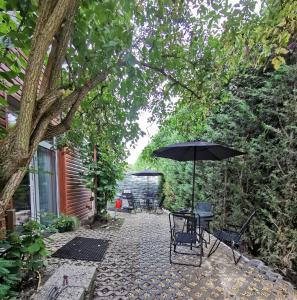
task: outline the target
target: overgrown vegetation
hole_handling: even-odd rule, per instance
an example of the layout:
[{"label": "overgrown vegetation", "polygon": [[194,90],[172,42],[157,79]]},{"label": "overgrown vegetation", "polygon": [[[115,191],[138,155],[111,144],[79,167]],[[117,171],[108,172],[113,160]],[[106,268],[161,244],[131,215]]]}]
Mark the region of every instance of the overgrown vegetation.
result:
[{"label": "overgrown vegetation", "polygon": [[[95,117],[98,122],[97,127],[104,132],[109,126],[105,126],[105,114],[114,109],[119,120],[127,119],[121,123],[124,130],[131,119],[137,119],[139,108],[149,108],[153,113],[153,118],[164,120],[167,113],[173,110],[172,99],[178,97],[180,105],[187,104],[189,109],[198,109],[205,114],[220,96],[223,87],[237,71],[239,65],[246,68],[251,62],[259,66],[268,60],[276,69],[284,62],[289,51],[286,47],[291,40],[296,28],[296,1],[265,0],[258,13],[255,9],[257,0],[242,0],[233,5],[226,1],[185,1],[159,0],[145,1],[115,0],[101,1],[55,0],[45,1],[21,0],[10,1],[4,0],[0,2],[1,35],[0,53],[2,61],[8,66],[8,70],[1,73],[1,89],[7,95],[14,95],[22,89],[16,125],[1,135],[0,146],[1,155],[0,160],[0,212],[4,211],[26,172],[40,141],[58,136],[69,129],[73,123],[85,124],[74,120],[77,115],[86,114],[85,120],[90,120],[93,127]],[[0,99],[1,108],[6,109],[8,105],[6,97]],[[118,144],[125,143],[123,137],[131,133],[129,128],[118,140]],[[21,50],[28,59],[9,49],[14,47]],[[23,80],[22,88],[19,83],[18,78]],[[89,101],[83,101],[89,93]]]},{"label": "overgrown vegetation", "polygon": [[[228,87],[229,98],[228,102],[221,106],[208,117],[201,129],[192,135],[187,132],[182,132],[178,134],[179,130],[167,124],[157,135],[138,161],[138,167],[147,166],[153,167],[166,174],[166,182],[164,186],[166,207],[173,210],[183,207],[188,206],[191,193],[191,181],[192,171],[191,164],[160,159],[156,160],[150,157],[151,151],[168,143],[196,138],[230,145],[247,153],[242,157],[233,159],[228,162],[200,162],[197,171],[197,193],[196,202],[205,200],[214,203],[218,223],[224,222],[225,212],[228,219],[237,222],[243,219],[246,214],[254,208],[258,209],[258,215],[249,234],[249,249],[253,255],[260,256],[267,262],[291,276],[296,271],[297,255],[297,245],[296,216],[297,212],[296,181],[297,173],[296,169],[297,153],[296,135],[297,131],[296,120],[297,116],[296,99],[297,65],[287,66],[283,67],[276,72],[265,74],[252,71],[233,79]],[[168,132],[176,133],[169,136]]]},{"label": "overgrown vegetation", "polygon": [[[60,135],[71,128],[69,133],[61,137],[60,144],[74,147],[80,151],[88,167],[86,177],[97,198],[99,213],[104,213],[105,202],[112,197],[116,180],[124,169],[125,143],[134,141],[140,133],[136,122],[140,109],[149,109],[162,125],[160,132],[142,154],[137,167],[154,167],[166,174],[165,191],[167,207],[174,209],[189,204],[192,170],[189,164],[153,161],[150,157],[152,149],[174,142],[200,138],[229,144],[247,152],[246,158],[237,158],[226,164],[201,163],[197,184],[198,198],[212,200],[222,221],[227,217],[240,219],[253,205],[260,209],[258,220],[250,234],[250,250],[286,272],[296,271],[296,222],[293,217],[296,212],[296,172],[296,124],[296,63],[297,1],[266,0],[256,9],[257,0],[242,0],[235,4],[225,1],[178,1],[168,0],[136,1],[125,0],[93,1],[62,0],[36,1],[5,1],[0,1],[1,38],[0,59],[11,69],[1,73],[1,89],[6,96],[15,95],[21,88],[16,79],[23,80],[18,120],[15,126],[1,133],[0,148],[0,213],[3,213],[24,175],[40,141]],[[27,55],[28,60],[9,50],[12,45]],[[8,109],[7,97],[0,100],[1,110]],[[97,150],[97,163],[93,159],[93,149]]]},{"label": "overgrown vegetation", "polygon": [[[210,105],[203,106],[196,101],[179,101],[175,109],[161,125],[159,133],[153,138],[149,146],[144,149],[135,166],[136,169],[153,168],[165,174],[164,190],[166,207],[173,210],[189,206],[191,196],[192,163],[184,163],[152,158],[152,151],[168,144],[190,140],[200,139],[229,145],[246,152],[246,155],[226,162],[199,162],[197,167],[196,200],[213,202],[216,210],[216,225],[229,221],[237,223],[253,208],[258,208],[258,216],[248,235],[248,246],[251,253],[262,258],[296,283],[297,264],[296,197],[296,163],[297,159],[296,128],[297,109],[296,102],[296,37],[297,33],[296,20],[296,3],[291,2],[268,1],[256,17],[250,10],[249,21],[229,19],[226,26],[230,25],[229,29],[217,38],[215,44],[219,52],[214,53],[208,49],[213,43],[212,36],[207,40],[207,44],[201,45],[202,59],[209,58],[212,65],[222,71],[219,76],[214,75],[212,69],[205,69],[201,83],[201,99]],[[277,49],[276,41],[281,42],[282,46]],[[238,28],[233,27],[237,21]]]},{"label": "overgrown vegetation", "polygon": [[66,215],[60,215],[60,216],[53,219],[53,223],[52,224],[53,228],[57,229],[59,232],[63,232],[72,231],[78,228],[80,223],[78,218],[76,216]]},{"label": "overgrown vegetation", "polygon": [[0,260],[0,295],[1,299],[10,299],[18,295],[20,291],[31,286],[37,287],[40,276],[39,272],[46,264],[45,257],[49,254],[45,247],[44,234],[46,234],[49,229],[43,225],[35,221],[29,221],[23,225],[22,232],[20,233],[16,232],[9,234],[6,240],[1,242],[10,248],[8,250]]}]

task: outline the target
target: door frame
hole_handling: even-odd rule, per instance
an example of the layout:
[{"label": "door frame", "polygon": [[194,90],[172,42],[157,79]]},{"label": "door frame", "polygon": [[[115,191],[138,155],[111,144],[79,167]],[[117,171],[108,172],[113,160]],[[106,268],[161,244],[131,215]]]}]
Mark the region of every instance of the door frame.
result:
[{"label": "door frame", "polygon": [[[29,172],[30,186],[30,196],[31,214],[31,218],[37,221],[40,221],[40,208],[39,193],[38,174],[33,170],[38,170],[37,151],[36,151],[29,166],[34,172]],[[59,194],[58,165],[58,161],[57,150],[55,150],[56,142],[55,137],[52,144],[46,141],[41,142],[38,147],[42,147],[47,149],[53,152],[53,157],[55,158],[54,167],[54,173],[55,189],[54,193],[56,204],[55,202],[57,216],[61,215],[60,214],[60,199]]]}]

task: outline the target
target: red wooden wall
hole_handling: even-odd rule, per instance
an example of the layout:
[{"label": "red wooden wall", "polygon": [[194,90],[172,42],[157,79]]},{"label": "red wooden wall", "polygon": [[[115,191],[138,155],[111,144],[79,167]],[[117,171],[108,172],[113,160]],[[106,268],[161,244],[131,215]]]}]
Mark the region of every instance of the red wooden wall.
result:
[{"label": "red wooden wall", "polygon": [[61,213],[71,215],[75,215],[81,219],[85,219],[89,216],[93,215],[93,208],[92,210],[93,201],[90,201],[92,195],[90,190],[85,187],[85,182],[81,176],[85,169],[80,158],[76,152],[69,149],[64,149],[63,151],[59,151],[58,157],[59,159],[58,167],[59,177],[60,207]]},{"label": "red wooden wall", "polygon": [[[16,99],[19,102],[21,98],[21,93],[23,84],[23,80],[19,77],[16,77],[11,79],[13,83],[9,82],[10,81],[5,81],[5,86],[9,88],[10,86],[15,85],[19,85],[20,87],[20,89],[15,93],[10,96],[10,98]],[[17,56],[17,57],[21,58],[25,61],[27,60],[26,56],[24,54],[20,49],[14,48],[10,48],[8,52]],[[1,63],[0,66],[0,71],[3,72],[7,72],[12,71],[10,67],[9,67],[3,63]],[[2,91],[0,91],[0,95],[5,98],[5,93]],[[21,70],[25,75],[25,69],[23,68]]]},{"label": "red wooden wall", "polygon": [[0,126],[4,128],[7,128],[7,124],[6,113],[4,109],[2,108],[0,108]]}]

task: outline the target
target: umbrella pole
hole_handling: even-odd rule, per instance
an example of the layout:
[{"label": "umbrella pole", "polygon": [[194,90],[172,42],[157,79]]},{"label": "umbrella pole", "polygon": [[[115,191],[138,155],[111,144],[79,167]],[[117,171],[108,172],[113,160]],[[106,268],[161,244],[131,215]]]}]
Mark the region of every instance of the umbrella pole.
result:
[{"label": "umbrella pole", "polygon": [[147,210],[149,210],[149,178],[147,175],[147,191],[146,202]]},{"label": "umbrella pole", "polygon": [[194,147],[194,157],[193,172],[193,177],[192,192],[192,196],[191,209],[192,214],[194,210],[194,203],[195,187],[195,175],[196,171],[195,173],[196,165],[196,147]]}]

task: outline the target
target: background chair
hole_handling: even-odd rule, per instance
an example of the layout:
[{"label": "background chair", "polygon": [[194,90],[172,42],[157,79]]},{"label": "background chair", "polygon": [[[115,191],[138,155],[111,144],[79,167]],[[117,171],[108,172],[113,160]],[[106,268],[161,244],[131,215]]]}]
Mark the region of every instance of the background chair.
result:
[{"label": "background chair", "polygon": [[[256,211],[254,210],[249,216],[245,222],[240,226],[229,224],[227,224],[228,228],[223,228],[214,232],[214,236],[216,237],[216,240],[213,245],[208,254],[208,258],[209,257],[216,251],[219,246],[221,242],[228,244],[231,248],[233,255],[234,263],[237,264],[241,258],[242,257],[242,253],[240,252],[240,248],[242,241],[242,237],[243,235],[246,231],[247,230],[250,223],[255,216],[256,215]],[[234,251],[237,246],[239,249],[240,256],[236,259],[236,257]]]},{"label": "background chair", "polygon": [[203,212],[208,212],[213,213],[213,205],[211,203],[207,202],[198,202],[195,208],[195,209],[200,211]]},{"label": "background chair", "polygon": [[132,192],[130,190],[126,190],[121,193],[122,204],[122,209],[127,211],[130,212],[133,210],[134,210],[134,198]]},{"label": "background chair", "polygon": [[[197,226],[197,220],[195,215],[187,213],[169,213],[170,233],[170,253],[169,257],[170,263],[173,263],[183,265],[194,265],[192,264],[172,262],[172,251],[177,254],[192,255],[196,255],[200,257],[199,264],[193,266],[201,266],[203,253],[203,244],[201,236],[196,230]],[[177,251],[177,247],[190,247],[190,251],[194,248],[200,248],[200,252],[195,253],[183,252]],[[200,221],[198,218],[198,224]]]}]

